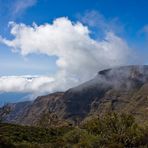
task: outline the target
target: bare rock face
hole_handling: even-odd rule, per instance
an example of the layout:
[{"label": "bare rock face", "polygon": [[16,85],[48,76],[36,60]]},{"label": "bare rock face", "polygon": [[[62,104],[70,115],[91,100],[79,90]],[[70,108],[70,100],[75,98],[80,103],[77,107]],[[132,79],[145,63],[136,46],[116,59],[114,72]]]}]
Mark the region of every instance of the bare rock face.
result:
[{"label": "bare rock face", "polygon": [[[134,115],[138,122],[148,121],[148,66],[127,66],[105,70],[98,72],[95,78],[91,80],[76,87],[70,89],[64,92],[53,93],[45,96],[38,97],[34,102],[11,104],[11,110],[4,118],[4,122],[11,122],[19,124],[30,125],[52,125],[61,124],[61,122],[69,121],[75,123],[79,122],[91,116],[98,115],[102,115],[106,113],[111,111],[120,112],[130,113]],[[1,113],[3,110],[1,108]]]},{"label": "bare rock face", "polygon": [[13,104],[8,104],[8,105],[3,107],[1,110],[1,112],[5,110],[3,108],[9,108],[9,110],[12,110],[7,114],[5,116],[4,121],[6,122],[19,124],[26,125],[38,125],[42,118],[42,120],[44,120],[43,117],[44,115],[48,115],[50,118],[50,114],[58,114],[61,118],[62,116],[63,104],[62,99],[63,93],[61,92],[62,93],[58,92],[60,93],[55,93],[44,96],[37,97],[33,102],[24,102]]},{"label": "bare rock face", "polygon": [[23,116],[22,115],[27,112],[28,108],[30,108],[30,107],[32,103],[31,101],[24,101],[26,102],[12,103],[8,104],[4,106],[1,108],[0,109],[0,115],[1,119],[5,121],[6,122],[16,123],[20,123]]}]

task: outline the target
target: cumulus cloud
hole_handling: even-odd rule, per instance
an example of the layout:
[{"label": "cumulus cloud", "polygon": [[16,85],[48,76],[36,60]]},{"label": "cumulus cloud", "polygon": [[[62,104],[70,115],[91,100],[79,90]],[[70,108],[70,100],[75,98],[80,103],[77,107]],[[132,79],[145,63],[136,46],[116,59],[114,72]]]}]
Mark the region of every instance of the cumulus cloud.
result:
[{"label": "cumulus cloud", "polygon": [[[47,81],[46,85],[44,83],[40,86],[46,86],[50,92],[58,90],[64,90],[68,88],[72,87],[92,78],[99,70],[110,67],[122,65],[126,64],[128,60],[130,52],[130,49],[127,44],[125,40],[118,36],[112,31],[105,31],[105,38],[98,40],[96,40],[91,37],[91,32],[88,27],[79,22],[74,22],[70,21],[67,17],[62,17],[54,20],[51,24],[47,23],[39,26],[34,23],[31,27],[24,24],[17,24],[13,22],[10,23],[11,29],[11,34],[15,37],[11,40],[0,37],[0,42],[10,47],[14,51],[21,53],[23,56],[27,56],[28,54],[35,53],[45,54],[51,56],[56,56],[57,58],[56,63],[58,67],[58,72],[52,77],[53,81],[51,82]],[[24,82],[26,87],[20,88],[20,91],[29,90],[33,90],[26,84],[30,83],[20,79],[21,83],[19,84],[24,85]],[[0,90],[7,90],[11,91],[11,86],[13,90],[13,84],[10,80],[11,85],[7,88],[8,87],[3,88],[2,84],[4,85],[4,81],[1,85]],[[41,87],[37,85],[39,91]],[[5,84],[7,81],[5,78]],[[33,89],[34,90],[38,89]]]}]

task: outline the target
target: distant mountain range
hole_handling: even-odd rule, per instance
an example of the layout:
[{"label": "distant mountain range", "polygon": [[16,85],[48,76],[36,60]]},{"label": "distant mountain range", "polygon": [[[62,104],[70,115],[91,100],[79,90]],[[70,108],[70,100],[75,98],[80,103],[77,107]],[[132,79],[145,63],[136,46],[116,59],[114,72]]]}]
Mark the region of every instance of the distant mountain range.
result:
[{"label": "distant mountain range", "polygon": [[23,100],[24,101],[26,99],[30,100],[29,99],[31,98],[28,98],[30,94],[28,93],[14,92],[4,92],[0,93],[0,107],[8,103],[10,103],[19,102]]},{"label": "distant mountain range", "polygon": [[[0,92],[0,107],[8,103],[20,102],[21,101],[33,99],[31,97],[31,93],[23,92]],[[33,79],[39,77],[36,75],[32,76],[28,75],[23,75],[25,76],[20,76],[20,77],[25,79],[29,81],[32,81]],[[0,78],[15,77],[17,76],[0,76]]]},{"label": "distant mountain range", "polygon": [[98,72],[95,78],[80,85],[76,87],[70,89],[64,92],[57,92],[44,96],[37,97],[33,102],[24,102],[8,104],[4,106],[0,109],[0,114],[3,119],[3,122],[15,123],[25,125],[33,125],[33,126],[42,124],[47,125],[57,125],[62,124],[69,122],[73,124],[77,124],[82,121],[93,116],[100,116],[108,112],[130,113],[134,116],[137,122],[143,122],[148,121],[148,66],[127,66],[110,69],[105,70]]}]

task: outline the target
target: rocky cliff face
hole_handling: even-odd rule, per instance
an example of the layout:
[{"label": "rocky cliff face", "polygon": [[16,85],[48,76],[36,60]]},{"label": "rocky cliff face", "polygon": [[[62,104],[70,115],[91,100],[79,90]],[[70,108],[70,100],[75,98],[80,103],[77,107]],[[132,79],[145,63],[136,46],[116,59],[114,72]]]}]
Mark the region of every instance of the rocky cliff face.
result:
[{"label": "rocky cliff face", "polygon": [[[138,122],[148,121],[148,66],[126,66],[124,67],[114,68],[98,72],[97,76],[93,79],[74,88],[72,88],[64,92],[55,93],[44,96],[38,97],[34,102],[25,104],[21,107],[17,104],[13,106],[12,104],[8,107],[12,106],[9,114],[5,115],[4,120],[6,122],[11,122],[19,124],[32,125],[37,125],[42,124],[46,125],[55,124],[59,124],[64,121],[70,121],[76,124],[76,123],[81,121],[91,116],[104,114],[104,113],[113,111],[130,113],[134,115]],[[3,110],[1,108],[1,113]]]}]

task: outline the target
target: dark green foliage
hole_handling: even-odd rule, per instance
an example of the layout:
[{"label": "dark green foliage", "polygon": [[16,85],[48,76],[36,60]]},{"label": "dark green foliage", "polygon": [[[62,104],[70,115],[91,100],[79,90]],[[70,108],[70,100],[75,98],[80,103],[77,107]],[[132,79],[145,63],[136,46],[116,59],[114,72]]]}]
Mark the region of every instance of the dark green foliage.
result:
[{"label": "dark green foliage", "polygon": [[8,139],[2,136],[0,136],[0,148],[15,148],[15,147],[10,140],[11,139]]},{"label": "dark green foliage", "polygon": [[46,128],[34,127],[24,126],[9,124],[0,123],[0,148],[10,147],[23,148],[94,148],[105,147],[109,148],[142,147],[148,147],[148,125],[138,126],[140,125],[136,124],[134,119],[131,115],[121,114],[111,113],[113,114],[108,114],[102,117],[98,117],[85,122],[79,127],[68,127],[70,126],[64,127]]},{"label": "dark green foliage", "polygon": [[60,137],[64,134],[70,130],[71,130],[71,127],[67,128],[69,127],[50,128],[48,129],[36,127],[22,126],[18,125],[8,124],[1,123],[0,126],[0,136],[3,138],[0,138],[0,143],[7,143],[8,140],[8,144],[11,143],[18,143],[18,145],[28,145],[28,143],[34,143],[40,144],[51,143],[55,141],[56,141],[56,139]]},{"label": "dark green foliage", "polygon": [[82,127],[88,131],[90,133],[94,135],[98,135],[100,137],[99,140],[100,145],[110,146],[117,145],[119,145],[115,147],[135,147],[148,144],[145,140],[145,143],[143,140],[146,136],[146,135],[141,127],[136,124],[134,119],[133,116],[129,115],[123,114],[120,115],[116,113],[111,113],[113,114],[108,114],[102,118],[100,117],[97,118],[89,121],[85,123]]},{"label": "dark green foliage", "polygon": [[64,135],[63,140],[64,138],[65,143],[70,146],[71,145],[73,145],[79,147],[93,147],[93,145],[97,145],[98,139],[98,137],[89,133],[85,130],[83,129],[77,128],[73,130]]}]

